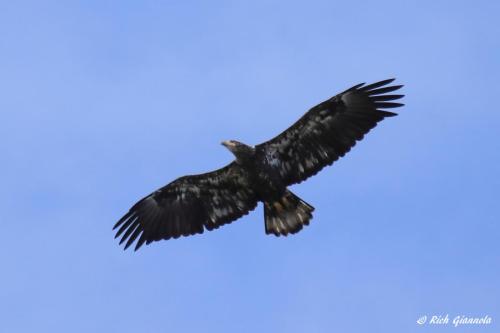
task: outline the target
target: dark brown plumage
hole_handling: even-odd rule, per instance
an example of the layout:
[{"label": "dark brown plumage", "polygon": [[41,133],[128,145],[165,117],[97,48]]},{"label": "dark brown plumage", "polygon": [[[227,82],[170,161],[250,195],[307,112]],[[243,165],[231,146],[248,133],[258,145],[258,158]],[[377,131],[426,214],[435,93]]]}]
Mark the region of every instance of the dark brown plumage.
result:
[{"label": "dark brown plumage", "polygon": [[145,243],[201,233],[205,230],[212,230],[237,219],[254,209],[259,201],[264,202],[266,234],[285,235],[296,233],[309,223],[314,208],[290,192],[286,187],[303,181],[346,154],[349,150],[383,119],[397,114],[384,110],[404,105],[393,101],[404,96],[387,94],[401,88],[401,85],[387,86],[395,79],[390,79],[367,85],[359,84],[313,107],[293,125],[275,138],[253,147],[231,140],[223,143],[237,158],[224,168],[209,173],[181,177],[137,202],[115,225],[116,237],[121,237],[120,244],[126,241],[125,250],[137,239],[136,250]]}]

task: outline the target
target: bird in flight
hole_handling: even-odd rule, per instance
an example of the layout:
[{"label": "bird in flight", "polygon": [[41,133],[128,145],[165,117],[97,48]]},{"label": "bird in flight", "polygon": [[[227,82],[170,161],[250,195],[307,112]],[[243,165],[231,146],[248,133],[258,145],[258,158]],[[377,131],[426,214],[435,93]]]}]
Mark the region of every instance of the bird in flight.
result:
[{"label": "bird in flight", "polygon": [[208,173],[180,177],[137,202],[115,225],[113,229],[118,229],[115,238],[121,237],[120,244],[125,243],[125,250],[137,240],[135,251],[145,244],[157,241],[203,233],[205,229],[212,230],[236,220],[254,209],[260,201],[264,204],[265,233],[283,236],[296,233],[311,221],[314,208],[287,189],[290,185],[299,183],[314,175],[343,156],[384,118],[397,115],[384,109],[396,108],[405,105],[394,101],[405,95],[389,94],[403,85],[390,85],[395,79],[389,79],[368,85],[358,84],[313,107],[289,128],[271,140],[255,146],[250,146],[234,140],[221,142],[236,157],[233,162],[222,168]]}]

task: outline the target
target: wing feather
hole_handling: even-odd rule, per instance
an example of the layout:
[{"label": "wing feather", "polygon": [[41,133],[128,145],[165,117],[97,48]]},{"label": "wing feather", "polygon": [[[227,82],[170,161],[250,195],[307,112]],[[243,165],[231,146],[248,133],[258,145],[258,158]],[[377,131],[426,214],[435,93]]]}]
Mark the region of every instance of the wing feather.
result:
[{"label": "wing feather", "polygon": [[397,108],[405,104],[394,102],[405,95],[388,95],[386,94],[400,89],[402,85],[386,86],[394,81],[394,79],[388,79],[368,85],[360,84],[354,86],[312,108],[294,124],[275,138],[256,146],[259,153],[263,155],[263,159],[272,160],[271,166],[277,168],[286,185],[298,183],[317,173],[326,166],[330,165],[351,150],[354,145],[359,141],[384,118],[397,115],[384,109]]},{"label": "wing feather", "polygon": [[258,201],[256,195],[249,186],[246,172],[234,162],[223,168],[209,173],[181,177],[144,198],[135,204],[115,225],[113,229],[118,229],[115,238],[123,235],[120,244],[126,241],[125,250],[137,240],[135,250],[139,249],[144,243],[149,244],[154,241],[192,235],[202,233],[206,230],[212,230],[237,219],[255,208]]}]

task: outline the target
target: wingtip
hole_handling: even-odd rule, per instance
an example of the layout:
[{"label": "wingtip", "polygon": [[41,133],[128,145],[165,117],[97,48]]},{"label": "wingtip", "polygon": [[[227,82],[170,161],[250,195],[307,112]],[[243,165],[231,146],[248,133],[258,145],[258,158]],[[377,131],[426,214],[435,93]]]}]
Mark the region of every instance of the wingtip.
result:
[{"label": "wingtip", "polygon": [[[361,90],[365,92],[372,92],[377,90],[377,88],[380,88],[386,86],[396,80],[396,78],[389,78],[391,79],[387,79],[380,81],[375,82],[365,86],[360,89]],[[386,88],[382,88],[382,89],[386,89],[389,87],[384,87]]]},{"label": "wingtip", "polygon": [[380,114],[384,117],[394,117],[398,115],[398,113],[390,112],[391,111],[380,110],[376,110],[379,112],[376,112]]},{"label": "wingtip", "polygon": [[[359,83],[347,89],[340,94],[344,94],[358,89],[362,87],[367,83],[363,82],[361,83]],[[334,98],[333,96],[332,98]]]},{"label": "wingtip", "polygon": [[114,230],[118,227],[124,222],[130,218],[133,214],[133,213],[130,209],[129,212],[128,212],[116,222],[112,229],[113,230]]}]

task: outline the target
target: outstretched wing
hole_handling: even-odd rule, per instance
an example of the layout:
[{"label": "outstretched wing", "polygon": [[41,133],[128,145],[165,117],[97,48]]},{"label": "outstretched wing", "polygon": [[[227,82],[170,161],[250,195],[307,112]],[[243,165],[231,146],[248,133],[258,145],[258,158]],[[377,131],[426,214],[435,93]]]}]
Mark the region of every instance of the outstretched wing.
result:
[{"label": "outstretched wing", "polygon": [[118,228],[115,238],[122,235],[120,244],[126,241],[125,250],[138,238],[135,250],[143,245],[155,241],[203,233],[204,229],[212,230],[224,224],[232,222],[255,208],[258,202],[254,193],[249,187],[245,171],[234,162],[223,168],[209,173],[182,177],[163,187],[136,203],[115,225],[114,229]]},{"label": "outstretched wing", "polygon": [[403,95],[392,95],[387,93],[400,89],[402,85],[386,86],[395,80],[390,79],[367,85],[359,84],[347,90],[312,108],[293,125],[275,138],[256,147],[270,165],[278,170],[284,182],[288,185],[300,182],[315,174],[344,155],[375,126],[386,117],[394,116],[397,114],[382,110],[385,109],[399,107],[404,104],[389,101],[400,99]]}]

